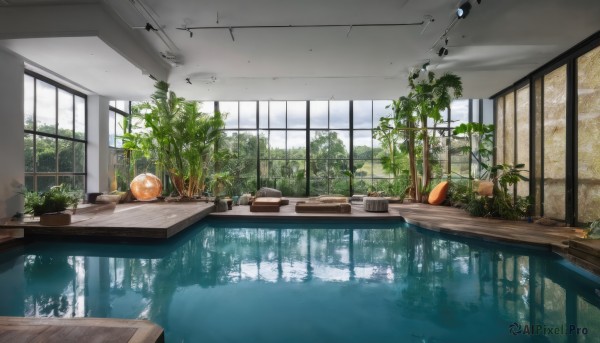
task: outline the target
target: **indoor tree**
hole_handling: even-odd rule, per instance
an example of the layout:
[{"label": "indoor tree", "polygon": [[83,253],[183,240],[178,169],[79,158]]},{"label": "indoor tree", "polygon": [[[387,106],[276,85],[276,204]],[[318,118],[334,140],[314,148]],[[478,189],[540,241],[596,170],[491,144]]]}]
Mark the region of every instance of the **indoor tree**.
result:
[{"label": "indoor tree", "polygon": [[155,85],[155,92],[152,96],[150,102],[141,104],[139,113],[134,115],[138,116],[143,126],[123,135],[125,149],[138,150],[143,152],[145,156],[156,161],[157,165],[168,173],[170,180],[180,197],[192,197],[199,194],[204,190],[206,177],[214,154],[215,144],[221,137],[224,121],[223,115],[216,111],[213,116],[200,112],[198,103],[194,101],[187,101],[169,90],[169,84],[163,81],[158,81]]},{"label": "indoor tree", "polygon": [[431,147],[429,132],[428,119],[431,119],[434,128],[439,123],[443,122],[443,120],[441,112],[449,108],[453,99],[462,96],[462,82],[460,77],[451,73],[447,73],[436,79],[434,72],[428,72],[424,78],[419,79],[409,75],[409,81],[410,91],[407,98],[412,99],[409,105],[414,105],[414,112],[417,118],[417,122],[420,126],[420,134],[423,146],[422,157],[423,168],[422,189],[428,189],[430,185],[431,175],[430,153]]}]

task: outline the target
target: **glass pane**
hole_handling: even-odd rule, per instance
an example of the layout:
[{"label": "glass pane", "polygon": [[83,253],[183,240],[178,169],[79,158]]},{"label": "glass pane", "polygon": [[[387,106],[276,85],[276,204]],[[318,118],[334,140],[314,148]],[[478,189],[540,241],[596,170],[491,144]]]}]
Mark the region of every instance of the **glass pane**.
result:
[{"label": "glass pane", "polygon": [[268,112],[268,101],[260,101],[259,104],[259,128],[268,128],[269,123]]},{"label": "glass pane", "polygon": [[367,160],[354,159],[354,166],[355,170],[354,174],[355,178],[372,178],[373,174],[373,165],[372,160],[369,159]]},{"label": "glass pane", "polygon": [[111,111],[109,111],[109,136],[108,143],[110,147],[114,147],[115,145],[115,134],[116,116],[115,112]]},{"label": "glass pane", "polygon": [[323,179],[312,179],[311,177],[310,184],[310,196],[326,195],[330,193],[328,193],[327,180]]},{"label": "glass pane", "polygon": [[73,96],[72,94],[61,89],[58,89],[58,135],[71,138],[73,137],[74,111]]},{"label": "glass pane", "polygon": [[36,79],[36,119],[37,131],[47,133],[56,134],[56,87],[42,81]]},{"label": "glass pane", "polygon": [[85,139],[86,121],[85,115],[86,113],[86,101],[83,97],[75,96],[75,138],[81,139]]},{"label": "glass pane", "polygon": [[24,150],[25,168],[25,172],[34,172],[34,152],[33,145],[34,135],[30,134],[25,134],[24,137]]},{"label": "glass pane", "polygon": [[349,101],[330,101],[330,128],[349,128]]},{"label": "glass pane", "polygon": [[566,169],[565,169],[566,157],[566,66],[563,66],[544,76],[544,192],[544,216],[560,220],[564,220],[565,216],[565,181]]},{"label": "glass pane", "polygon": [[349,131],[345,130],[343,131],[330,131],[329,135],[330,139],[329,144],[329,158],[349,158]]},{"label": "glass pane", "polygon": [[310,101],[310,128],[328,128],[328,101]]},{"label": "glass pane", "polygon": [[578,218],[578,222],[590,222],[600,218],[600,160],[599,156],[600,144],[598,137],[600,130],[600,46],[577,59],[577,92],[578,126],[579,130],[578,137]]},{"label": "glass pane", "polygon": [[287,101],[287,122],[288,128],[306,128],[306,101]]},{"label": "glass pane", "polygon": [[515,117],[514,98],[514,93],[510,91],[505,97],[504,136],[504,162],[508,164],[515,164],[515,153],[514,149],[515,139],[515,130],[514,121]]},{"label": "glass pane", "polygon": [[[525,164],[524,170],[530,170],[529,159],[530,146],[529,142],[530,136],[530,127],[529,123],[530,115],[529,111],[530,103],[529,99],[530,97],[530,93],[529,86],[527,86],[517,91],[517,111],[516,115],[517,125],[517,131],[515,136],[517,149],[516,164]],[[520,196],[529,196],[529,181],[520,181],[517,185],[517,194]]]},{"label": "glass pane", "polygon": [[489,99],[482,99],[483,103],[483,123],[487,125],[494,124],[493,119],[493,100]]},{"label": "glass pane", "polygon": [[326,159],[328,156],[329,142],[329,138],[328,131],[310,131],[310,159]]},{"label": "glass pane", "polygon": [[122,138],[126,130],[127,126],[127,117],[117,113],[115,118],[116,122],[115,143],[115,147],[117,148],[121,148],[123,144],[123,140]]},{"label": "glass pane", "polygon": [[85,176],[83,175],[76,175],[72,178],[74,179],[73,184],[73,189],[76,190],[85,191]]},{"label": "glass pane", "polygon": [[269,104],[269,124],[270,128],[286,128],[286,102],[282,101],[270,101]]},{"label": "glass pane", "polygon": [[57,167],[56,164],[56,139],[40,136],[36,136],[36,172],[56,172]]},{"label": "glass pane", "polygon": [[496,120],[496,136],[495,140],[496,148],[496,164],[504,164],[504,97],[498,97],[497,100],[496,111],[497,115]]},{"label": "glass pane", "polygon": [[287,153],[288,159],[306,159],[306,131],[287,131]]},{"label": "glass pane", "polygon": [[372,188],[372,181],[370,178],[366,179],[359,179],[355,178],[354,180],[353,189],[353,194],[361,194],[366,195]]},{"label": "glass pane", "polygon": [[116,102],[115,100],[111,100],[110,102],[109,100],[109,106],[112,107],[116,108]]},{"label": "glass pane", "polygon": [[282,131],[278,131],[272,130],[274,131],[270,131],[269,143],[270,155],[270,159],[286,159],[285,153],[286,145],[286,131],[280,130]]},{"label": "glass pane", "polygon": [[384,170],[383,165],[380,160],[374,160],[373,163],[372,170],[373,174],[373,178],[388,178],[391,176]]},{"label": "glass pane", "polygon": [[450,109],[451,121],[451,127],[456,127],[463,123],[469,123],[469,100],[456,100],[451,103]]},{"label": "glass pane", "polygon": [[116,107],[117,109],[127,113],[129,113],[129,105],[128,101],[118,100],[120,101],[116,101]]},{"label": "glass pane", "polygon": [[[377,127],[379,123],[379,119],[382,117],[390,116],[393,114],[391,108],[392,101],[388,100],[375,100],[377,101],[373,101],[373,127]],[[391,106],[389,108],[385,108],[389,106]]]},{"label": "glass pane", "polygon": [[256,128],[256,112],[257,108],[256,106],[256,102],[252,101],[241,101],[240,104],[240,128]]},{"label": "glass pane", "polygon": [[371,159],[373,155],[372,142],[372,130],[357,130],[353,132],[353,143],[354,147],[353,152],[353,158],[358,159]]},{"label": "glass pane", "polygon": [[221,114],[226,115],[225,124],[225,129],[238,129],[238,102],[219,102],[219,107]]},{"label": "glass pane", "polygon": [[33,122],[34,118],[34,78],[25,74],[24,79],[24,122],[26,130],[33,130],[34,128]]},{"label": "glass pane", "polygon": [[258,147],[257,134],[255,130],[253,131],[239,131],[239,159],[252,159],[256,160],[258,156]]},{"label": "glass pane", "polygon": [[26,190],[29,191],[35,191],[34,178],[34,176],[30,175],[26,175],[25,178],[25,183],[24,185]]},{"label": "glass pane", "polygon": [[480,112],[479,114],[480,101],[483,101],[479,99],[472,99],[472,122],[479,123],[480,123]]},{"label": "glass pane", "polygon": [[74,159],[74,172],[79,173],[84,173],[85,171],[85,161],[86,163],[85,157],[86,159],[85,144],[83,143],[75,142],[74,145],[75,156]]},{"label": "glass pane", "polygon": [[73,189],[73,176],[69,176],[62,175],[58,176],[58,185],[63,185],[72,189]]},{"label": "glass pane", "polygon": [[59,172],[67,172],[72,173],[74,169],[74,161],[73,142],[61,139],[59,139],[58,142],[58,164]]},{"label": "glass pane", "polygon": [[259,133],[259,146],[260,150],[259,151],[259,155],[260,159],[268,159],[269,157],[268,143],[269,131],[267,130],[260,130]]},{"label": "glass pane", "polygon": [[199,102],[199,109],[201,113],[203,113],[207,114],[211,116],[214,115],[214,111],[215,103],[212,101],[201,101],[203,102]]},{"label": "glass pane", "polygon": [[37,176],[37,191],[40,192],[44,192],[48,191],[52,187],[57,185],[57,181],[56,176]]},{"label": "glass pane", "polygon": [[356,129],[362,128],[371,129],[373,125],[377,126],[378,122],[373,124],[372,113],[372,101],[353,101],[353,127]]}]

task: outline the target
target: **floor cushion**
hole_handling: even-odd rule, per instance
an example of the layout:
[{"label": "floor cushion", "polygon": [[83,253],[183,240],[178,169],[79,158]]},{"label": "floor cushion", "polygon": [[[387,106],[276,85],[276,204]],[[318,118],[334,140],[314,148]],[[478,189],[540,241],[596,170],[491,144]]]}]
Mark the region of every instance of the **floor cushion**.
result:
[{"label": "floor cushion", "polygon": [[428,199],[429,204],[434,205],[439,205],[443,203],[446,198],[447,192],[449,187],[449,183],[447,181],[443,181],[438,184],[429,194]]}]

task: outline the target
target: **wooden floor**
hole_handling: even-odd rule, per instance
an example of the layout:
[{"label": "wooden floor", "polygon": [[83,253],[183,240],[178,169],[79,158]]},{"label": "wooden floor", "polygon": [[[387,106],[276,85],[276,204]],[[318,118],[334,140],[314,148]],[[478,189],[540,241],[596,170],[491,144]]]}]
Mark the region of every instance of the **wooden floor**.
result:
[{"label": "wooden floor", "polygon": [[108,319],[102,318],[76,318],[70,319],[42,318],[0,317],[0,343],[25,343],[30,342],[61,343],[164,343],[163,329],[149,321],[141,320]]},{"label": "wooden floor", "polygon": [[57,227],[41,225],[37,222],[28,221],[18,222],[5,221],[0,227],[7,228],[23,228],[25,237],[36,236],[82,236],[105,237],[136,238],[165,239],[173,236],[206,216],[211,212],[214,205],[212,203],[196,202],[172,203],[159,202],[155,203],[135,203],[114,205],[106,205],[83,209],[79,209],[72,217],[72,225]]}]

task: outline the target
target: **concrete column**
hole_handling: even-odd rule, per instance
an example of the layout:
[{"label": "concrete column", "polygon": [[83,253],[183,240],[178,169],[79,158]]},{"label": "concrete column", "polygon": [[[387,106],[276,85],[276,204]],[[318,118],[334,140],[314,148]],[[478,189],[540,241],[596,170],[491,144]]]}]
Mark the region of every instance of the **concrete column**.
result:
[{"label": "concrete column", "polygon": [[24,183],[24,67],[24,63],[22,59],[10,53],[0,49],[0,218],[9,217],[23,210],[23,196],[19,194]]},{"label": "concrete column", "polygon": [[108,144],[109,126],[108,122],[109,100],[105,97],[96,95],[92,95],[87,97],[87,108],[88,106],[87,116],[87,192],[109,192],[109,176],[108,172],[109,152]]}]

